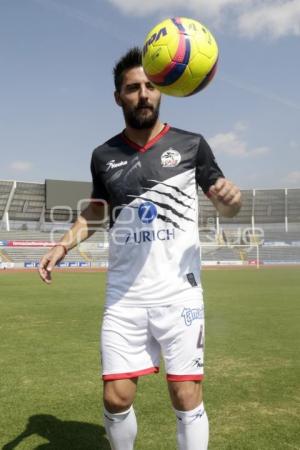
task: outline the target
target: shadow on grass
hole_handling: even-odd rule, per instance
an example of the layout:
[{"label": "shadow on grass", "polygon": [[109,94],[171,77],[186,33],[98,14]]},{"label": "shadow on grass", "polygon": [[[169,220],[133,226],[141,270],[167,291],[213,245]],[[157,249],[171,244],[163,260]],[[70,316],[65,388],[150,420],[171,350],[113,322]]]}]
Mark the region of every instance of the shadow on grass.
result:
[{"label": "shadow on grass", "polygon": [[110,450],[110,446],[108,440],[104,437],[105,429],[101,426],[93,424],[73,421],[63,421],[51,415],[46,415],[43,414],[31,416],[28,420],[27,426],[24,431],[20,433],[17,437],[3,446],[1,450],[10,450],[14,449],[23,441],[30,436],[36,435],[48,440],[49,442],[36,446],[31,450]]}]

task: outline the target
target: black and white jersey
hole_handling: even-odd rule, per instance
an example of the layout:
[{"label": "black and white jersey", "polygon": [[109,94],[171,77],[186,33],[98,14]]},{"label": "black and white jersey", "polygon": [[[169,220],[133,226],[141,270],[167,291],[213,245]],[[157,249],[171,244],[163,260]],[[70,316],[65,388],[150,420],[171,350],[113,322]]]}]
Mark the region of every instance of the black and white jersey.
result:
[{"label": "black and white jersey", "polygon": [[95,149],[92,156],[91,167],[93,182],[92,198],[108,201],[110,208],[109,261],[107,283],[107,305],[120,301],[129,306],[151,306],[168,304],[199,296],[200,285],[200,258],[198,228],[198,208],[197,185],[206,193],[212,184],[223,174],[216,162],[210,147],[201,135],[181,130],[165,125],[164,130],[144,147],[139,146],[128,139],[123,132]]}]

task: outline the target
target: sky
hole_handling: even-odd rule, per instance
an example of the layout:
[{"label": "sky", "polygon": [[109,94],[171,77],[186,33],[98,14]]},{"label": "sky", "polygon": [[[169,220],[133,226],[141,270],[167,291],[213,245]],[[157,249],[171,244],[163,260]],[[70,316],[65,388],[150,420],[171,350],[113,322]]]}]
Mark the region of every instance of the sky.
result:
[{"label": "sky", "polygon": [[132,45],[142,46],[146,35],[158,22],[169,17],[182,16],[199,20],[213,33],[218,43],[220,55],[217,73],[210,85],[200,93],[188,98],[162,97],[161,120],[173,126],[202,134],[210,144],[226,176],[244,189],[295,188],[300,186],[300,0],[154,0],[150,2],[137,0],[0,0],[0,179],[39,182],[49,179],[91,181],[90,160],[93,149],[124,128],[122,111],[114,102],[112,72],[115,63]]}]

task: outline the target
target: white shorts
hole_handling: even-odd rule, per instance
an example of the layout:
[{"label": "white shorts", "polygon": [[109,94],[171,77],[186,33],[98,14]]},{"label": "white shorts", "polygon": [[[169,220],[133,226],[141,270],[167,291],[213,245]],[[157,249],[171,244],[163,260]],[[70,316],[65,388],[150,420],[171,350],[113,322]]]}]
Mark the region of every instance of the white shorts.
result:
[{"label": "white shorts", "polygon": [[197,300],[185,301],[173,305],[154,307],[129,307],[116,304],[105,309],[102,326],[101,341],[103,380],[113,380],[137,377],[159,371],[160,356],[163,356],[168,381],[176,381],[201,380],[203,376],[204,352],[204,310],[203,301],[201,297]]}]

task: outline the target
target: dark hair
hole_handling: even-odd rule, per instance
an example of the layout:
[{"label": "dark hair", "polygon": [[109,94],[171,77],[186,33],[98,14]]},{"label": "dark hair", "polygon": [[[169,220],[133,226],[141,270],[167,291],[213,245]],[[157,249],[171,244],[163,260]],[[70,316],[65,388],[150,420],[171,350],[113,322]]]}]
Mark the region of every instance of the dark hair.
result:
[{"label": "dark hair", "polygon": [[142,50],[138,47],[134,47],[129,49],[127,53],[123,56],[121,58],[116,64],[113,70],[115,88],[117,92],[119,92],[123,81],[123,77],[124,71],[133,68],[142,66]]}]

